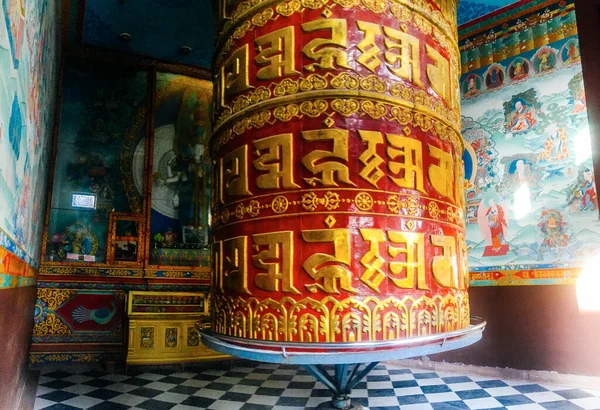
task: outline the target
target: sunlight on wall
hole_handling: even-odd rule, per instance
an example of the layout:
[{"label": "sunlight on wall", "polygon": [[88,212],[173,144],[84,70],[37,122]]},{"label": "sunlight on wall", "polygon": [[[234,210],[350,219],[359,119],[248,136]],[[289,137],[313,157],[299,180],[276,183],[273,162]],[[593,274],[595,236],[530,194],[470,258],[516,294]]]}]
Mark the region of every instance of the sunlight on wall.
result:
[{"label": "sunlight on wall", "polygon": [[576,284],[576,291],[579,310],[581,312],[600,312],[600,260],[600,253],[588,261],[581,273]]},{"label": "sunlight on wall", "polygon": [[527,216],[531,211],[531,196],[530,191],[528,185],[525,183],[518,188],[514,195],[514,213],[517,220],[521,219]]},{"label": "sunlight on wall", "polygon": [[589,127],[586,127],[576,134],[574,141],[574,145],[576,161],[576,165],[580,165],[592,156],[591,138],[590,134]]}]

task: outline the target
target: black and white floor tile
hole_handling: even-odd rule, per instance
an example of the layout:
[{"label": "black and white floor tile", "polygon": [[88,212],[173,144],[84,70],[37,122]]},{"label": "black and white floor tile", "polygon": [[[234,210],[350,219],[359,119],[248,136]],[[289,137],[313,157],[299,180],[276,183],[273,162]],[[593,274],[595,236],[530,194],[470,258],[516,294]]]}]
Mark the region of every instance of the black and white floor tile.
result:
[{"label": "black and white floor tile", "polygon": [[[41,371],[34,409],[63,410],[85,409],[100,410],[167,410],[209,409],[224,410],[297,410],[312,409],[331,398],[329,391],[302,368],[295,366],[284,366],[246,362],[235,362],[230,366],[211,369],[206,367],[183,371],[169,368],[138,369],[134,371],[109,373],[95,370],[80,372],[52,370]],[[493,379],[478,376],[449,374],[403,368],[393,364],[380,364],[352,392],[355,401],[372,410],[427,410],[494,409],[529,410],[539,409],[554,410],[600,410],[600,392],[579,388],[543,385],[525,382]]]}]

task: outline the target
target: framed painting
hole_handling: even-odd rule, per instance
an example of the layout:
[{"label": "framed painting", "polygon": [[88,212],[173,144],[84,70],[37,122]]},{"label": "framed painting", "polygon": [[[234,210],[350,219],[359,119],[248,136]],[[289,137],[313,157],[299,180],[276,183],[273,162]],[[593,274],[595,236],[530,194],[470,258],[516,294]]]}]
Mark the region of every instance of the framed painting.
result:
[{"label": "framed painting", "polygon": [[110,264],[126,264],[141,265],[143,261],[144,251],[143,242],[144,234],[144,227],[142,215],[119,213],[111,213],[110,217],[108,242],[107,261]]},{"label": "framed painting", "polygon": [[154,265],[204,267],[209,267],[208,235],[209,231],[210,187],[210,160],[207,147],[210,136],[210,118],[209,109],[212,99],[212,82],[174,74],[158,73],[156,85],[154,135],[151,151],[152,171],[149,193],[150,197],[150,239],[149,264]]}]

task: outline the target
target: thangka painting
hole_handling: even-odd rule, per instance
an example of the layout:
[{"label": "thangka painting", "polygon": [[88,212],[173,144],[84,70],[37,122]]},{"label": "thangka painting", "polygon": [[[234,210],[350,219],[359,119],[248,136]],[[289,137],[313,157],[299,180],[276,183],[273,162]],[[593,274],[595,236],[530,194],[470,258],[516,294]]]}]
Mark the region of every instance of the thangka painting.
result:
[{"label": "thangka painting", "polygon": [[585,97],[577,36],[573,36],[465,74],[461,80],[463,134],[466,146],[464,157],[466,174],[467,222],[467,242],[471,272],[573,268],[581,267],[600,247],[600,224]]},{"label": "thangka painting", "polygon": [[65,67],[58,142],[54,173],[54,183],[46,247],[46,260],[64,262],[106,262],[109,225],[111,212],[142,214],[142,191],[137,187],[142,185],[145,149],[147,85],[147,74],[143,71],[128,70],[95,64],[76,64],[68,61]]},{"label": "thangka painting", "polygon": [[210,136],[210,120],[209,109],[212,98],[212,82],[172,74],[158,73],[157,80],[155,120],[152,161],[151,210],[151,249],[150,254],[151,264],[163,265],[208,266],[209,262],[208,244],[210,175],[210,160],[207,147]]},{"label": "thangka painting", "polygon": [[43,226],[43,211],[49,143],[51,137],[58,66],[57,39],[58,6],[55,1],[41,0],[0,0],[0,204],[0,245],[31,265],[36,265],[39,255],[40,238]]}]

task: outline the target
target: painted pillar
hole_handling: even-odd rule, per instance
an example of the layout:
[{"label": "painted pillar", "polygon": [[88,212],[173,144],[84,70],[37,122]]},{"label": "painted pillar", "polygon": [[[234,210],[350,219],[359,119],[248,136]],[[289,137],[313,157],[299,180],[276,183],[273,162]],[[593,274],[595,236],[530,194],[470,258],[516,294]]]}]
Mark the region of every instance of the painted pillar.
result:
[{"label": "painted pillar", "polygon": [[214,62],[215,72],[214,131],[211,143],[214,171],[212,219],[214,278],[212,303],[214,312],[213,331],[246,339],[319,343],[392,340],[463,329],[469,324],[468,284],[463,215],[463,144],[460,132],[458,77],[460,72],[456,25],[456,0],[262,0],[233,1],[218,4],[218,41]]}]

